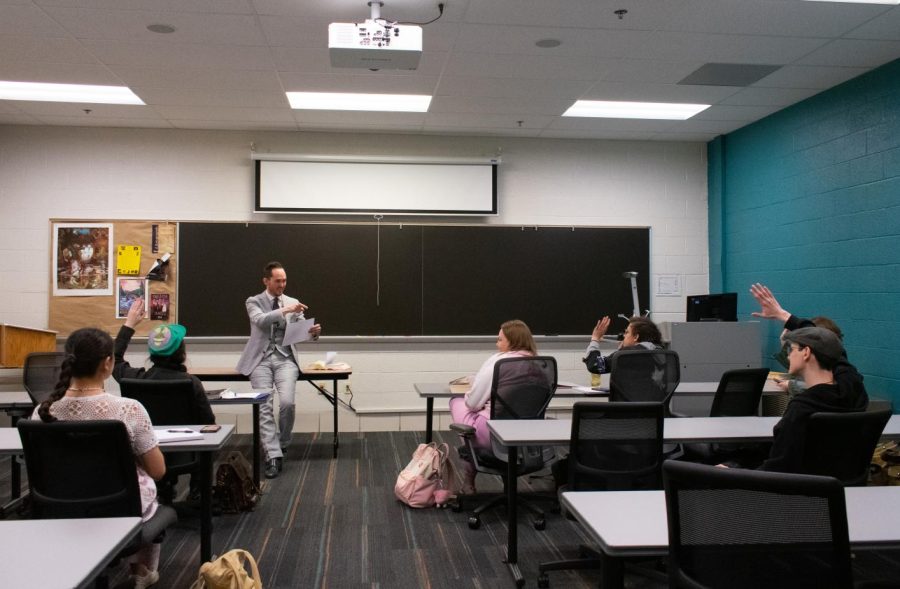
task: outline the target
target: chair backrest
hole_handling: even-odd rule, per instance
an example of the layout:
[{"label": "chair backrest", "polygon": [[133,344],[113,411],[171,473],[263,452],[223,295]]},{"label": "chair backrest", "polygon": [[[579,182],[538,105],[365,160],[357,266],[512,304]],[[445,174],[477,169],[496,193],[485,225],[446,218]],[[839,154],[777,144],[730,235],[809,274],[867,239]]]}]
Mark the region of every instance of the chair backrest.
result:
[{"label": "chair backrest", "polygon": [[491,394],[491,419],[543,419],[548,405],[556,389],[557,381],[557,365],[554,357],[546,356],[505,358],[497,361],[494,366]]},{"label": "chair backrest", "polygon": [[135,461],[125,424],[117,420],[61,421],[46,423],[35,420],[21,420],[17,424],[23,447],[31,496],[33,516],[38,519],[141,516],[141,501]]},{"label": "chair backrest", "polygon": [[191,379],[166,380],[134,379],[124,378],[119,382],[122,396],[137,400],[145,407],[153,425],[189,425],[202,423],[193,399],[194,391]]},{"label": "chair backrest", "polygon": [[865,485],[868,479],[869,467],[875,447],[891,415],[891,409],[886,410],[843,413],[815,413],[810,416],[807,424],[801,468],[803,473],[835,477],[847,486],[858,486]]},{"label": "chair backrest", "polygon": [[752,416],[758,414],[759,402],[770,370],[766,368],[752,368],[748,369],[738,369],[726,371],[721,378],[710,411],[710,417],[733,416]]},{"label": "chair backrest", "polygon": [[662,403],[631,403],[579,402],[573,406],[571,438],[570,442],[568,490],[578,491],[599,490],[641,490],[662,488],[662,480],[664,409]]},{"label": "chair backrest", "polygon": [[25,361],[23,373],[24,386],[35,405],[42,403],[51,395],[59,379],[61,367],[65,354],[61,352],[35,352],[28,355]]},{"label": "chair backrest", "polygon": [[680,382],[680,361],[676,351],[662,349],[637,349],[633,350],[621,350],[611,355],[610,402],[652,402],[663,403],[668,416],[671,397]]},{"label": "chair backrest", "polygon": [[670,587],[755,589],[762,588],[835,588],[848,589],[853,586],[844,489],[836,478],[723,468],[669,460],[663,467],[668,522]]}]

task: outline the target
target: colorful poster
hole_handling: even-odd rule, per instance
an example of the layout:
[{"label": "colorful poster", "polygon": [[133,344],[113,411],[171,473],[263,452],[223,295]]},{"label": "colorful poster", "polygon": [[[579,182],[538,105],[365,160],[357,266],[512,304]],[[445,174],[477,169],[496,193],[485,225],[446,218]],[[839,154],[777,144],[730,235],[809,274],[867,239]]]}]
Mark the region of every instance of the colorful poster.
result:
[{"label": "colorful poster", "polygon": [[[138,278],[124,278],[120,277],[116,279],[117,283],[116,310],[116,318],[121,319],[126,318],[131,305],[135,299],[140,298],[147,300],[148,282],[146,279]],[[147,307],[145,304],[145,318],[147,315]]]},{"label": "colorful poster", "polygon": [[161,293],[163,294],[150,294],[150,319],[168,322],[169,320],[169,294]]},{"label": "colorful poster", "polygon": [[137,276],[140,274],[141,251],[141,246],[137,245],[123,245],[119,244],[116,249],[117,255],[116,266],[118,275]]},{"label": "colorful poster", "polygon": [[52,291],[54,296],[97,296],[113,294],[112,274],[113,262],[113,224],[87,223],[53,223],[53,287]]}]

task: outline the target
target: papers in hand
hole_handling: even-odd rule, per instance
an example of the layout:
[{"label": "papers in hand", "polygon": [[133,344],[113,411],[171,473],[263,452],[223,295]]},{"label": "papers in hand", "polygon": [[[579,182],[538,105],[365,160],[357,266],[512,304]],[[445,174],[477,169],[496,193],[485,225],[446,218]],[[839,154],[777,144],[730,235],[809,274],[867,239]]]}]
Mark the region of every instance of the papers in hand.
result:
[{"label": "papers in hand", "polygon": [[157,439],[160,444],[193,440],[201,440],[205,437],[198,431],[186,428],[169,427],[171,428],[154,428]]},{"label": "papers in hand", "polygon": [[315,324],[315,318],[307,319],[304,318],[293,322],[289,321],[286,325],[285,332],[283,339],[283,345],[289,345],[312,340],[313,336],[308,332]]}]

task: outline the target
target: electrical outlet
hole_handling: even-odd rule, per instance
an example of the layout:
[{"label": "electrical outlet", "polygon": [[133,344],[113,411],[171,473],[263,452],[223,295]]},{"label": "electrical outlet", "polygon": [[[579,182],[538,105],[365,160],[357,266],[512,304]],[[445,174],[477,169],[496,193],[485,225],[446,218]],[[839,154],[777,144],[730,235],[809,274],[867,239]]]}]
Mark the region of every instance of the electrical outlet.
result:
[{"label": "electrical outlet", "polygon": [[351,395],[352,393],[351,386],[348,382],[344,384],[343,393],[346,395]]}]

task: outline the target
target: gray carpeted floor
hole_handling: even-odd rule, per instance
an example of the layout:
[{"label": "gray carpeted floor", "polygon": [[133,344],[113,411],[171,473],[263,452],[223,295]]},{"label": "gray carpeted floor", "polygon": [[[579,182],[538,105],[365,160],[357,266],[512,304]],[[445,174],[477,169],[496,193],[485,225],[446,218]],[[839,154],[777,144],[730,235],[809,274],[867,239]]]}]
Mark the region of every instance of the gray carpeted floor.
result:
[{"label": "gray carpeted floor", "polygon": [[[413,510],[399,503],[392,494],[397,474],[423,436],[418,432],[342,434],[338,460],[332,460],[331,435],[297,434],[289,451],[282,476],[270,482],[255,512],[216,516],[212,548],[217,555],[233,548],[245,548],[257,557],[265,589],[292,588],[473,588],[514,587],[512,579],[502,559],[507,529],[503,508],[484,515],[481,529],[469,530],[466,513],[443,509]],[[536,587],[538,562],[576,556],[578,544],[590,542],[578,524],[548,510],[546,530],[533,530],[527,514],[519,513],[519,561],[528,587]],[[162,551],[159,588],[188,588],[196,578],[199,565],[199,520],[187,515],[167,534]],[[854,567],[859,579],[886,578],[900,579],[898,552],[857,553]],[[599,578],[597,571],[551,573],[551,588],[596,588]],[[627,573],[626,588],[653,589],[665,587],[663,582]],[[550,477],[520,483],[520,490],[552,490]],[[8,459],[0,460],[0,498],[8,498]],[[130,587],[123,565],[111,574],[112,587]],[[479,490],[500,490],[499,479],[479,476]],[[249,436],[234,436],[229,448],[249,449]],[[456,444],[455,437],[446,432],[437,432],[435,440]]]}]

